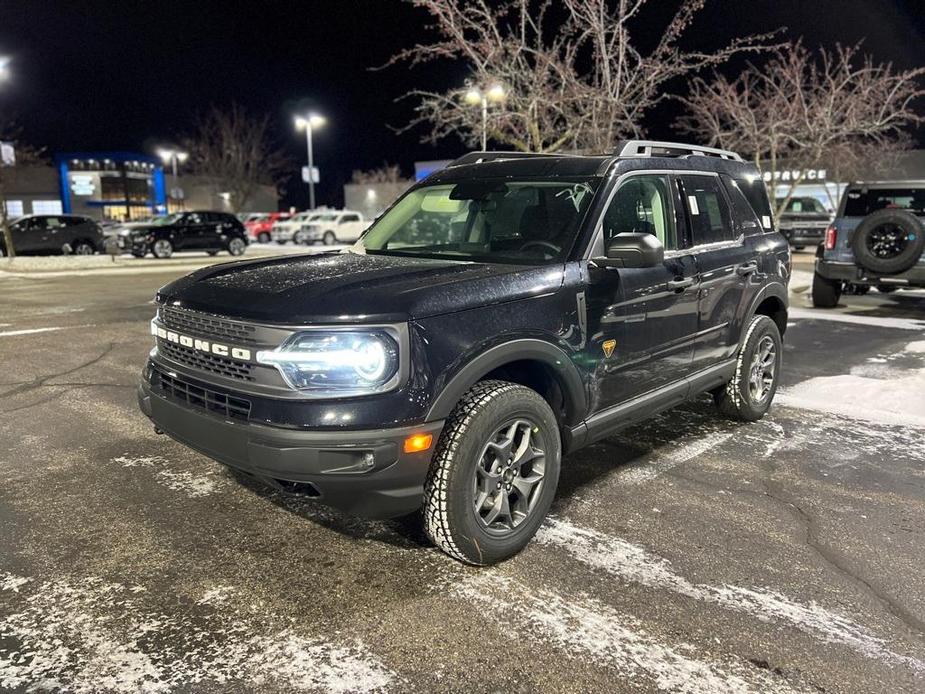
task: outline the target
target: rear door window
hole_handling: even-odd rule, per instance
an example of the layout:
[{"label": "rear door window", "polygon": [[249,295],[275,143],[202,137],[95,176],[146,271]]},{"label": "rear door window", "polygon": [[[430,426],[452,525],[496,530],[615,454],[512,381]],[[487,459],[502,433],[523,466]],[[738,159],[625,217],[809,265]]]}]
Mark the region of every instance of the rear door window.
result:
[{"label": "rear door window", "polygon": [[694,246],[732,241],[738,236],[731,224],[730,211],[717,176],[710,175],[685,175],[679,177],[682,187],[683,196]]},{"label": "rear door window", "polygon": [[757,214],[745,196],[737,181],[731,177],[725,174],[721,177],[725,186],[731,205],[734,220],[737,226],[745,233],[753,233],[760,230],[762,226],[761,222]]},{"label": "rear door window", "polygon": [[925,187],[921,188],[851,188],[846,192],[844,216],[853,217],[864,217],[881,209],[899,209],[908,210],[916,214],[925,214]]}]

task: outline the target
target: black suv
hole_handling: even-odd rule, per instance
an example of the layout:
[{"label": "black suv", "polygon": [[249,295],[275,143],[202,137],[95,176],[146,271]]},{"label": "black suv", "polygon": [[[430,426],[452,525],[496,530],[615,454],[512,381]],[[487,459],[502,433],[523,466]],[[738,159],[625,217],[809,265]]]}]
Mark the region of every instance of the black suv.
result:
[{"label": "black suv", "polygon": [[205,251],[212,256],[225,249],[233,256],[240,256],[245,252],[248,242],[247,234],[243,225],[234,214],[209,211],[184,211],[159,218],[149,223],[127,225],[118,232],[117,238],[120,249],[137,257],[143,257],[150,252],[157,258],[168,258],[176,251]]},{"label": "black suv", "polygon": [[610,156],[574,156],[473,153],[415,185],[375,222],[355,246],[342,252],[235,263],[199,270],[160,289],[151,328],[156,344],[139,385],[140,408],[166,434],[253,478],[359,515],[390,518],[423,508],[428,537],[452,556],[476,564],[494,563],[519,551],[536,532],[553,500],[563,455],[703,392],[711,392],[722,413],[748,422],[767,412],[779,381],[791,259],[785,238],[771,228],[768,198],[757,171],[731,152],[673,144],[632,141]]},{"label": "black suv", "polygon": [[[97,223],[91,219],[78,215],[32,215],[20,218],[10,224],[13,246],[16,254],[66,254],[89,255],[103,251],[103,239],[101,230]],[[0,257],[7,254],[3,235],[0,233]]]}]

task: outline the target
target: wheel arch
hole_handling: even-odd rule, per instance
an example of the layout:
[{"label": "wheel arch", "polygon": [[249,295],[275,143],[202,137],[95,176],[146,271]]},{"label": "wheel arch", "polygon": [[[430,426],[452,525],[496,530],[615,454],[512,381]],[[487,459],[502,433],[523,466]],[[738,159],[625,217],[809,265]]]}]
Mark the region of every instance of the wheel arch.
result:
[{"label": "wheel arch", "polygon": [[745,328],[754,315],[766,315],[774,321],[782,337],[787,327],[789,301],[786,287],[779,283],[773,283],[764,288],[753,300],[750,308],[746,317]]},{"label": "wheel arch", "polygon": [[508,380],[534,389],[548,402],[563,426],[575,425],[583,419],[587,406],[583,379],[567,354],[557,346],[539,339],[518,339],[492,347],[469,361],[447,382],[428,411],[427,421],[446,418],[466,392],[479,381],[490,379]]}]

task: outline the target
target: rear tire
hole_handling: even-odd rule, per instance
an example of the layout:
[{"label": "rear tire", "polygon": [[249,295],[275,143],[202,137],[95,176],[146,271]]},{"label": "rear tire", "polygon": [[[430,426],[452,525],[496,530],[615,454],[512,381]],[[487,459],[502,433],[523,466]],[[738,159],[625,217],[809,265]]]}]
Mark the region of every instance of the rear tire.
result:
[{"label": "rear tire", "polygon": [[887,285],[881,284],[876,286],[878,292],[886,294],[892,293],[896,291],[897,287],[893,285]]},{"label": "rear tire", "polygon": [[842,291],[842,282],[829,279],[816,272],[814,275],[811,294],[813,305],[818,308],[833,308],[838,304]]},{"label": "rear tire", "polygon": [[324,233],[323,237],[323,241],[324,245],[333,245],[337,243],[337,239],[334,232],[329,230]]},{"label": "rear tire", "polygon": [[734,377],[725,386],[714,391],[714,400],[719,411],[727,417],[740,421],[753,422],[762,418],[770,407],[777,389],[782,361],[782,343],[778,326],[766,315],[755,315],[750,322],[739,350]]},{"label": "rear tire", "polygon": [[475,565],[491,565],[515,555],[530,541],[544,520],[555,494],[561,463],[561,442],[556,418],[546,401],[535,391],[515,383],[491,380],[477,383],[465,394],[447,419],[433,458],[424,487],[424,525],[428,536],[437,547],[458,560]]},{"label": "rear tire", "polygon": [[74,255],[93,255],[96,251],[94,245],[87,241],[80,240],[74,243],[72,251]]},{"label": "rear tire", "polygon": [[261,243],[268,243],[271,241],[271,237],[269,233],[263,232],[258,235],[258,242]]},{"label": "rear tire", "polygon": [[151,251],[154,256],[159,259],[165,259],[170,258],[173,252],[173,247],[171,242],[166,239],[157,239],[151,245]]},{"label": "rear tire", "polygon": [[234,237],[229,240],[227,249],[232,256],[241,256],[245,251],[247,245],[243,239],[238,237]]}]

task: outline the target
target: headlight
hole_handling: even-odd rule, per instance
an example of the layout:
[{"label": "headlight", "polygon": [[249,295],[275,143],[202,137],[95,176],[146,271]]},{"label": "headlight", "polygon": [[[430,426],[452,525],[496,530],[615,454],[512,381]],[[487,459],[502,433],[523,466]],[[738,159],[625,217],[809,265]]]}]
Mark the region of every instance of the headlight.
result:
[{"label": "headlight", "polygon": [[399,369],[398,345],[394,338],[383,330],[319,331],[297,332],[276,349],[259,351],[256,356],[258,362],[275,366],[289,385],[298,390],[330,391],[340,394],[368,394],[382,392],[395,386]]}]

